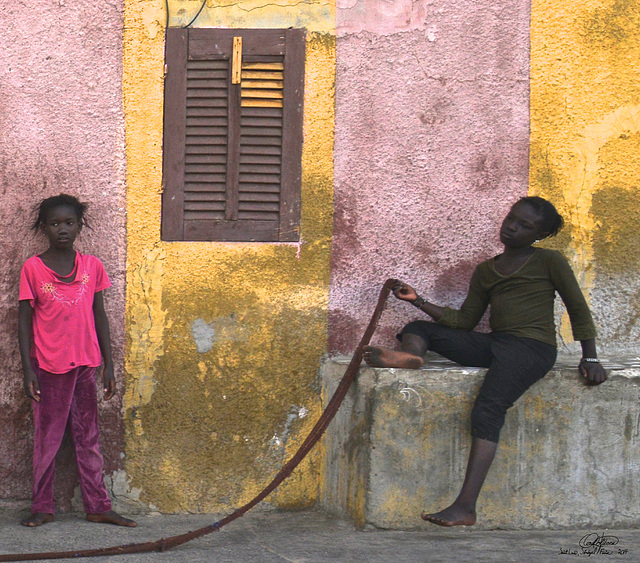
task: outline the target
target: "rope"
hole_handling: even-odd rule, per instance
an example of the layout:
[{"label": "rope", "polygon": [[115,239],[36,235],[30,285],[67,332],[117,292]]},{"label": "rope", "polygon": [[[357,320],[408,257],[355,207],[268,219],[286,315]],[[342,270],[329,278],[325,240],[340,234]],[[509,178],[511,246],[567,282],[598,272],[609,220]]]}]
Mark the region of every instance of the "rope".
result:
[{"label": "rope", "polygon": [[150,552],[163,552],[220,529],[227,524],[240,517],[264,499],[287,478],[319,440],[334,417],[356,376],[363,357],[363,348],[369,343],[378,323],[388,296],[396,280],[388,279],[381,289],[376,307],[363,336],[358,345],[343,377],[324,411],[307,437],[296,453],[281,469],[267,486],[253,499],[224,518],[200,529],[183,534],[144,543],[75,551],[20,554],[0,554],[0,562],[106,556]]}]

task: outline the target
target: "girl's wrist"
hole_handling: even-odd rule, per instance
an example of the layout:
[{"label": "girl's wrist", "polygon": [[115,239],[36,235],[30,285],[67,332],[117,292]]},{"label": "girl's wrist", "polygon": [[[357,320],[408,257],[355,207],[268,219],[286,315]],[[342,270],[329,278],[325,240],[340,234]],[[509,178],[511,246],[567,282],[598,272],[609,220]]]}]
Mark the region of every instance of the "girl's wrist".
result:
[{"label": "girl's wrist", "polygon": [[420,296],[418,295],[416,299],[412,301],[411,300],[411,304],[420,309],[421,309],[426,302],[426,300]]},{"label": "girl's wrist", "polygon": [[599,358],[591,357],[582,357],[581,360],[581,362],[592,363],[600,363],[598,359]]}]

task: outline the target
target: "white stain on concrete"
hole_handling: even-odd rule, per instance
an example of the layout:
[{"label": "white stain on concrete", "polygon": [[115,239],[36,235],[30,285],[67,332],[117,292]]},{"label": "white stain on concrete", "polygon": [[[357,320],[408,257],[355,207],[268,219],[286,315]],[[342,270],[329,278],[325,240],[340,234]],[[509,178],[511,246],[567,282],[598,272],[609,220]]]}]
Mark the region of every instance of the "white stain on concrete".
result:
[{"label": "white stain on concrete", "polygon": [[422,407],[422,399],[419,393],[414,389],[410,387],[406,387],[400,390],[401,395],[402,394],[403,398],[406,402],[410,403],[413,398],[417,399],[418,407]]},{"label": "white stain on concrete", "polygon": [[217,317],[208,322],[198,317],[192,324],[191,330],[196,346],[198,352],[203,354],[209,352],[215,344],[227,341],[240,342],[248,340],[248,330],[232,315],[224,317]]},{"label": "white stain on concrete", "polygon": [[216,332],[212,325],[207,323],[202,318],[197,318],[193,323],[191,329],[194,340],[196,344],[196,348],[199,353],[203,354],[211,350],[213,347]]},{"label": "white stain on concrete", "polygon": [[292,405],[287,413],[283,431],[279,435],[275,433],[269,442],[270,445],[284,448],[293,424],[295,420],[305,418],[308,414],[308,409],[303,406],[299,407],[295,405]]}]

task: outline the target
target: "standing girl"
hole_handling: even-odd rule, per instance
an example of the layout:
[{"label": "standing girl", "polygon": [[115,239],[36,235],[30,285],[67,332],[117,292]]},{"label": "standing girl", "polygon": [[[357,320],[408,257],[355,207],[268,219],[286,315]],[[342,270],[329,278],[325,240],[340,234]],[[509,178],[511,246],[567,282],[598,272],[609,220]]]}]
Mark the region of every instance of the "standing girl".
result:
[{"label": "standing girl", "polygon": [[[578,368],[588,384],[597,385],[607,380],[606,372],[597,360],[595,340],[596,332],[589,309],[570,266],[559,252],[533,247],[534,242],[555,235],[563,227],[563,220],[551,203],[539,197],[525,197],[516,202],[502,223],[499,237],[505,249],[501,254],[479,265],[472,276],[468,296],[459,310],[437,306],[420,297],[412,287],[399,281],[394,288],[394,296],[409,302],[432,317],[436,322],[416,321],[405,326],[398,338],[401,343],[401,351],[375,347],[365,347],[365,361],[371,366],[417,369],[423,365],[423,357],[427,350],[432,350],[449,359],[463,365],[489,368],[474,405],[471,417],[472,444],[465,477],[460,494],[450,506],[437,513],[422,513],[423,519],[442,526],[473,525],[476,521],[476,501],[496,452],[499,434],[504,422],[506,412],[523,393],[553,367],[557,354],[554,315],[555,292],[559,293],[568,311],[574,338],[581,342],[583,355]],[[490,334],[472,332],[490,304]]]},{"label": "standing girl", "polygon": [[103,459],[99,449],[99,436],[95,373],[104,359],[103,377],[105,401],[111,399],[115,392],[109,325],[104,309],[102,290],[112,286],[102,264],[95,256],[81,254],[74,250],[74,241],[85,224],[86,205],[71,196],[63,194],[43,200],[39,207],[33,229],[45,233],[50,247],[43,253],[27,260],[22,268],[19,295],[19,343],[26,395],[33,401],[34,430],[33,475],[33,494],[31,516],[22,521],[24,526],[35,527],[53,521],[54,507],[53,485],[56,455],[68,423],[75,448],[79,478],[87,521],[134,527],[137,523],[114,512],[103,480]]}]

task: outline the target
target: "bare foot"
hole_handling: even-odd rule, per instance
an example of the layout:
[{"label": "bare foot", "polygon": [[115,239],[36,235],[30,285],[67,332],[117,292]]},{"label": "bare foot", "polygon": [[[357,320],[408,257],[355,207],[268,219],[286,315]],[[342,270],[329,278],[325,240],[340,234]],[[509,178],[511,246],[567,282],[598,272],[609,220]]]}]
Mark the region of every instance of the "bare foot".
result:
[{"label": "bare foot", "polygon": [[47,513],[34,513],[29,517],[21,521],[21,525],[28,527],[37,527],[50,522],[54,521],[54,515]]},{"label": "bare foot", "polygon": [[380,347],[364,346],[363,358],[369,366],[376,367],[415,369],[421,368],[424,363],[423,359],[419,356],[414,355],[403,351],[396,351],[389,349]]},{"label": "bare foot", "polygon": [[453,504],[451,506],[439,512],[432,514],[422,513],[421,517],[423,520],[431,522],[437,525],[446,527],[459,526],[470,526],[476,524],[476,515],[475,511],[469,512]]},{"label": "bare foot", "polygon": [[124,517],[112,510],[103,513],[93,514],[87,514],[86,519],[91,522],[100,523],[107,523],[116,525],[120,526],[131,527],[136,527],[137,523],[133,520]]}]

